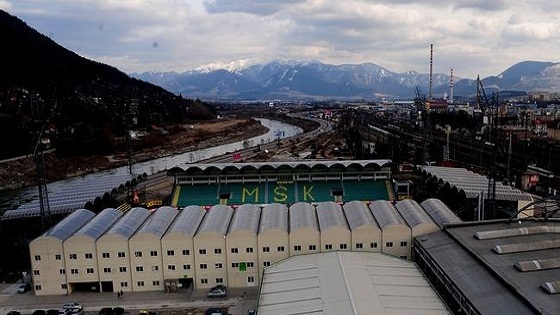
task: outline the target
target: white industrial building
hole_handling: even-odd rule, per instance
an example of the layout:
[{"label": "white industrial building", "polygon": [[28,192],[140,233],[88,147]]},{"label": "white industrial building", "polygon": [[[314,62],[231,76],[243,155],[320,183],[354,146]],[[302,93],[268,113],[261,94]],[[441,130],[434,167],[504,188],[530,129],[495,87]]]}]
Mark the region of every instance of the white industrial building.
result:
[{"label": "white industrial building", "polygon": [[293,256],[333,251],[350,251],[379,252],[398,257],[410,259],[412,237],[438,230],[446,224],[460,221],[443,203],[431,199],[419,204],[406,200],[395,203],[379,201],[369,203],[356,201],[343,204],[328,202],[314,204],[299,202],[287,207],[281,204],[262,205],[246,204],[237,207],[217,205],[207,210],[198,206],[190,206],[180,210],[170,207],[162,207],[152,211],[142,208],[134,208],[123,214],[114,209],[107,209],[96,215],[92,211],[82,209],[70,214],[58,224],[30,244],[34,288],[37,295],[63,295],[77,291],[128,292],[162,290],[173,292],[191,284],[197,289],[208,288],[218,284],[234,287],[259,286],[264,268]]}]

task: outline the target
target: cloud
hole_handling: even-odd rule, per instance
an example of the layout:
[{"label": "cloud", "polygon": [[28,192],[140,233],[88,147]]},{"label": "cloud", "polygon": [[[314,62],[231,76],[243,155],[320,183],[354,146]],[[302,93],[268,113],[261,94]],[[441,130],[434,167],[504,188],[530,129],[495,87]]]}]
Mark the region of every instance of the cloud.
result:
[{"label": "cloud", "polygon": [[204,2],[204,6],[208,12],[214,14],[219,13],[236,12],[240,12],[263,16],[269,15],[281,12],[287,7],[301,3],[307,2],[303,0],[285,0],[281,1],[273,0],[210,0]]}]

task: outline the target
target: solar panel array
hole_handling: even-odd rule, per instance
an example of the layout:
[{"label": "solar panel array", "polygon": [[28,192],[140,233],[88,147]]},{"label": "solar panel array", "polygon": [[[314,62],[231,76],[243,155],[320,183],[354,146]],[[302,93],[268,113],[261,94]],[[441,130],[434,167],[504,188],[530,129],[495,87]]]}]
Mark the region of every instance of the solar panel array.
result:
[{"label": "solar panel array", "polygon": [[[489,196],[488,187],[489,179],[484,176],[462,168],[457,168],[430,166],[418,166],[424,173],[441,181],[453,188],[454,187],[459,191],[463,191],[467,198],[477,198],[483,191],[485,199]],[[496,200],[511,201],[531,201],[533,200],[531,196],[515,188],[496,182],[496,188],[495,192]]]},{"label": "solar panel array", "polygon": [[[55,183],[47,185],[50,214],[61,214],[73,212],[77,209],[84,208],[88,202],[93,202],[97,198],[101,198],[106,193],[113,194],[120,185],[123,190],[127,182],[129,185],[132,180],[141,180],[143,176],[132,176],[128,175],[117,175],[97,177],[93,180],[77,179],[72,181],[63,187]],[[38,197],[27,203],[23,204],[16,209],[6,211],[2,217],[2,220],[6,220],[41,216],[40,201]]]}]

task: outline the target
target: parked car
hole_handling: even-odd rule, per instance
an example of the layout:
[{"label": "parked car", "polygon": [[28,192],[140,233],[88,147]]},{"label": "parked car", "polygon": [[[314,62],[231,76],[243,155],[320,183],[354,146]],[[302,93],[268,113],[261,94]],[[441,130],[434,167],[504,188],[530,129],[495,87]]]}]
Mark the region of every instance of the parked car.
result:
[{"label": "parked car", "polygon": [[25,293],[30,290],[30,285],[28,284],[23,284],[18,287],[17,292],[18,293],[22,294]]},{"label": "parked car", "polygon": [[122,315],[125,311],[123,307],[115,307],[111,310],[113,311],[113,315]]},{"label": "parked car", "polygon": [[46,311],[41,309],[33,311],[32,315],[46,315]]},{"label": "parked car", "polygon": [[99,315],[113,315],[113,312],[112,308],[108,307],[104,307],[106,308],[102,308],[99,312]]},{"label": "parked car", "polygon": [[223,315],[224,313],[219,309],[213,308],[209,308],[211,309],[206,310],[205,315]]},{"label": "parked car", "polygon": [[11,311],[10,311],[6,314],[9,315],[20,315],[22,314],[18,311],[13,310]]},{"label": "parked car", "polygon": [[65,303],[62,307],[62,309],[66,309],[77,310],[75,309],[83,310],[83,309],[82,305],[76,302],[68,302],[70,303]]},{"label": "parked car", "polygon": [[50,309],[46,310],[46,315],[59,315],[59,310],[57,309]]},{"label": "parked car", "polygon": [[223,288],[211,288],[207,296],[211,298],[217,298],[226,297],[227,295],[227,289],[224,290]]},{"label": "parked car", "polygon": [[227,292],[227,287],[224,285],[217,285],[213,287],[209,290],[221,290]]}]

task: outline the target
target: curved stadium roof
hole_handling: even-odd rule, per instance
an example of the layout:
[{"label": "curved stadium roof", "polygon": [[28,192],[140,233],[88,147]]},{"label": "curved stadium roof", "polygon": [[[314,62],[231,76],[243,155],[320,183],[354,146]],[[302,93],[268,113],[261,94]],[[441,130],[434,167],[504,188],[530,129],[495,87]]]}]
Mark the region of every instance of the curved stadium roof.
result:
[{"label": "curved stadium roof", "polygon": [[215,205],[208,210],[208,212],[204,218],[199,229],[197,233],[198,234],[205,232],[215,232],[225,236],[227,232],[230,221],[233,214],[233,210],[230,206],[222,205]]},{"label": "curved stadium roof", "polygon": [[369,207],[374,217],[377,221],[380,227],[383,229],[389,226],[398,225],[402,225],[406,226],[406,223],[390,202],[383,200],[379,200],[371,203]]},{"label": "curved stadium roof", "polygon": [[272,204],[268,204],[264,206],[261,212],[261,219],[260,223],[259,232],[260,233],[264,232],[270,229],[280,229],[284,231],[288,232],[288,207],[282,204],[274,203]]},{"label": "curved stadium roof", "polygon": [[432,198],[424,201],[420,204],[426,212],[440,228],[450,224],[459,223],[463,221],[458,217],[439,199]]},{"label": "curved stadium roof", "polygon": [[342,228],[348,229],[345,217],[340,205],[335,202],[330,201],[328,202],[321,202],[317,204],[316,209],[319,226],[322,231],[334,226],[344,227]]},{"label": "curved stadium roof", "polygon": [[79,229],[87,222],[95,216],[95,215],[92,211],[84,209],[78,209],[64,218],[64,219],[50,229],[41,236],[46,237],[52,237],[57,238],[61,241],[64,241]]},{"label": "curved stadium roof", "polygon": [[175,208],[167,206],[163,206],[152,212],[148,218],[137,231],[136,234],[137,235],[141,233],[147,233],[162,237],[165,232],[174,219],[177,214],[177,210]]},{"label": "curved stadium roof", "polygon": [[361,226],[365,225],[369,225],[373,226],[378,229],[379,227],[367,205],[367,204],[362,201],[352,201],[344,204],[343,208],[349,227],[353,230]]},{"label": "curved stadium roof", "polygon": [[149,212],[146,208],[136,207],[138,208],[133,208],[127,211],[125,215],[112,226],[105,234],[115,234],[120,235],[127,239],[129,239],[142,223],[145,221],[149,214]]},{"label": "curved stadium roof", "polygon": [[318,231],[318,224],[314,206],[308,203],[302,202],[298,202],[289,207],[290,232],[296,231],[301,228],[311,228]]},{"label": "curved stadium roof", "polygon": [[261,212],[260,207],[254,204],[245,204],[238,207],[234,212],[232,220],[229,229],[228,234],[236,231],[245,230],[253,232],[255,234],[257,234],[259,225],[260,216]]},{"label": "curved stadium roof", "polygon": [[433,220],[417,202],[413,200],[409,199],[405,199],[398,202],[395,206],[396,209],[405,220],[409,226],[409,227],[413,228],[421,224],[433,224]]},{"label": "curved stadium roof", "polygon": [[167,233],[174,233],[172,232],[181,233],[187,235],[194,236],[200,225],[207,211],[199,206],[189,206],[182,209],[179,213],[174,221],[170,227]]}]

